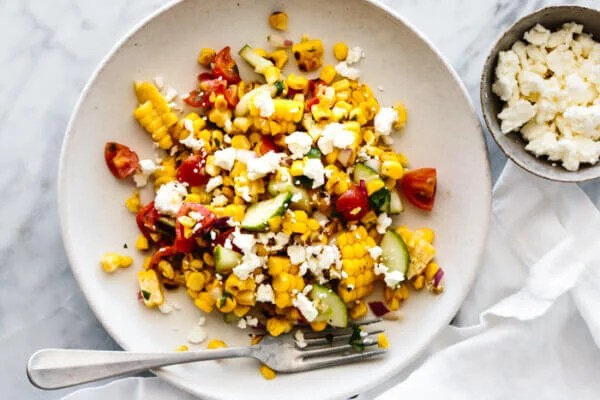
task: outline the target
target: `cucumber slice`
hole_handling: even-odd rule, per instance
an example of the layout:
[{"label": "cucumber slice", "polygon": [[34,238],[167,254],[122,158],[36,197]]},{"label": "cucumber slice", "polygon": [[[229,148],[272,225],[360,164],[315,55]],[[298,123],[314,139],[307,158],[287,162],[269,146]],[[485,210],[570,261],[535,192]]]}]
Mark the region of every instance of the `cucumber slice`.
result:
[{"label": "cucumber slice", "polygon": [[387,211],[390,201],[390,191],[385,187],[384,187],[369,196],[369,203],[371,207],[375,210],[380,212]]},{"label": "cucumber slice", "polygon": [[254,52],[251,46],[247,45],[244,45],[238,54],[247,62],[254,67],[255,72],[262,74],[267,67],[275,65],[271,61],[259,55]]},{"label": "cucumber slice", "polygon": [[327,288],[321,285],[314,285],[310,293],[311,298],[317,305],[319,313],[315,321],[320,322],[326,321],[330,326],[343,328],[348,326],[347,307],[338,295],[330,289]]},{"label": "cucumber slice", "polygon": [[401,236],[394,231],[388,230],[384,235],[381,241],[380,245],[382,252],[383,263],[392,271],[401,271],[406,277],[410,259],[407,247]]},{"label": "cucumber slice", "polygon": [[282,215],[288,207],[292,197],[292,192],[284,192],[271,199],[262,201],[254,204],[247,209],[245,216],[241,224],[241,227],[247,230],[254,231],[262,231],[267,228],[269,219],[276,216]]},{"label": "cucumber slice", "polygon": [[377,172],[364,164],[358,162],[354,167],[353,178],[354,182],[358,184],[363,179],[367,183],[371,181],[380,178]]},{"label": "cucumber slice", "polygon": [[215,268],[216,272],[221,273],[228,273],[235,267],[239,264],[242,258],[241,254],[230,249],[228,249],[220,245],[216,245],[213,252],[213,256],[215,260]]},{"label": "cucumber slice", "polygon": [[389,201],[388,214],[397,214],[402,213],[404,209],[403,206],[401,199],[397,190],[394,189],[390,191],[390,197]]},{"label": "cucumber slice", "polygon": [[307,211],[307,212],[312,210],[310,199],[306,190],[298,187],[288,182],[271,181],[268,185],[268,191],[271,195],[275,196],[283,192],[288,192],[292,193],[292,196],[290,206],[291,209],[302,210]]}]

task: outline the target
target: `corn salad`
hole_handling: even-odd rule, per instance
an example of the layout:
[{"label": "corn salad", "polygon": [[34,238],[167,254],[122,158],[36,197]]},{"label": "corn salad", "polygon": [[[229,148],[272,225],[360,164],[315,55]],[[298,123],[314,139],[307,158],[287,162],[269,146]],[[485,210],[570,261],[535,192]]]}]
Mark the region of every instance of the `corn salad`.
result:
[{"label": "corn salad", "polygon": [[[159,80],[134,82],[133,88],[138,104],[132,115],[160,151],[156,159],[141,159],[127,146],[112,142],[106,144],[105,155],[109,169],[119,180],[132,177],[137,187],[124,204],[135,216],[140,232],[134,246],[147,257],[137,275],[141,301],[149,308],[163,307],[171,289],[179,287],[186,291],[196,307],[205,313],[218,312],[241,328],[259,328],[276,337],[291,331],[295,324],[308,323],[316,332],[330,326],[342,327],[369,314],[370,295],[382,297],[384,313],[398,309],[412,290],[426,289],[434,293],[441,293],[443,272],[435,261],[434,232],[428,228],[413,229],[393,225],[391,216],[404,212],[403,199],[424,210],[432,209],[436,185],[434,168],[410,169],[406,155],[392,149],[392,132],[404,128],[408,115],[404,104],[381,105],[370,87],[359,80],[356,66],[364,56],[362,49],[339,42],[329,50],[340,63],[334,65],[324,64],[325,45],[320,39],[303,36],[297,43],[280,35],[287,29],[287,14],[278,11],[268,18],[274,32],[268,39],[273,51],[243,46],[238,56],[253,67],[257,75],[241,78],[229,46],[218,51],[204,46],[196,57],[200,70],[197,86],[184,98],[183,109]],[[109,252],[100,261],[107,273],[133,264],[131,257]],[[153,190],[153,200],[144,204],[138,191],[146,185]],[[295,60],[294,72],[285,74],[283,69],[290,60]],[[319,78],[309,80],[303,71],[317,71]],[[261,373],[270,380],[275,373],[263,366]],[[215,339],[207,346],[214,349],[226,345]],[[379,337],[380,346],[388,347],[386,336]]]}]

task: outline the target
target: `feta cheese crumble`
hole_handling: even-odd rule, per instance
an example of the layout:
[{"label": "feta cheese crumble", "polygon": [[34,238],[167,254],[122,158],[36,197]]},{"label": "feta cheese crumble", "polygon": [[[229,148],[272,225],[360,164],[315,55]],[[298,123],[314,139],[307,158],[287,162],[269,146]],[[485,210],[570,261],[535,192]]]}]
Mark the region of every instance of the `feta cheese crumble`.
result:
[{"label": "feta cheese crumble", "polygon": [[271,96],[270,92],[271,91],[267,88],[260,90],[259,89],[254,97],[254,103],[255,107],[259,110],[260,117],[266,118],[271,117],[274,112],[274,102]]},{"label": "feta cheese crumble", "polygon": [[324,180],[325,170],[323,165],[320,159],[311,158],[306,161],[303,172],[304,175],[309,178],[313,180],[312,187],[313,189],[321,186],[324,184]]},{"label": "feta cheese crumble", "polygon": [[217,176],[210,178],[206,185],[206,192],[210,192],[223,184],[223,178],[221,175],[217,175]]},{"label": "feta cheese crumble", "polygon": [[392,223],[392,219],[386,214],[388,213],[382,213],[378,216],[377,221],[376,229],[379,234],[385,234],[387,230],[387,229]]},{"label": "feta cheese crumble", "polygon": [[352,65],[358,63],[362,58],[366,58],[364,52],[362,48],[358,46],[354,46],[356,47],[349,48],[348,51],[347,57],[346,57],[345,61],[348,65]]},{"label": "feta cheese crumble", "polygon": [[[204,148],[205,144],[203,140],[201,139],[196,139],[193,133],[190,133],[186,138],[182,139],[179,140],[179,142],[194,152],[198,152]],[[185,120],[188,121],[190,120]]]},{"label": "feta cheese crumble", "polygon": [[292,157],[296,159],[300,159],[309,152],[312,146],[312,137],[305,132],[295,131],[285,138],[285,142],[288,147],[288,150],[292,153]]},{"label": "feta cheese crumble", "polygon": [[148,159],[144,159],[139,161],[139,170],[133,175],[133,179],[137,187],[144,187],[148,182],[149,177],[158,169],[161,168],[152,160]]},{"label": "feta cheese crumble", "polygon": [[318,147],[322,154],[327,155],[333,152],[334,148],[343,149],[349,148],[355,142],[355,136],[353,132],[345,128],[343,124],[335,122],[326,125],[321,133],[321,135],[317,142]]},{"label": "feta cheese crumble", "polygon": [[338,74],[346,78],[353,80],[358,80],[360,77],[360,70],[356,68],[352,67],[350,67],[346,61],[343,61],[337,64],[336,63],[335,69]]},{"label": "feta cheese crumble", "polygon": [[276,171],[281,163],[280,162],[287,156],[283,153],[278,153],[270,151],[259,158],[252,158],[248,160],[247,164],[247,168],[248,178],[251,180],[256,180]]},{"label": "feta cheese crumble", "polygon": [[274,291],[271,285],[267,284],[261,284],[257,287],[256,298],[256,302],[273,303],[273,305],[275,301],[274,292]]},{"label": "feta cheese crumble", "polygon": [[182,184],[178,182],[172,181],[161,186],[157,192],[154,202],[155,204],[155,208],[162,214],[166,214],[175,218],[184,200],[188,193],[186,187]]},{"label": "feta cheese crumble", "polygon": [[225,170],[231,170],[236,159],[236,149],[231,147],[221,150],[217,150],[214,154],[214,161],[216,166]]},{"label": "feta cheese crumble", "polygon": [[300,292],[292,301],[293,305],[298,309],[305,319],[309,322],[311,322],[315,320],[318,314],[318,311],[315,305],[307,296]]},{"label": "feta cheese crumble", "polygon": [[382,107],[376,115],[374,119],[374,125],[376,132],[377,132],[383,135],[390,135],[394,124],[398,118],[398,114],[396,110],[392,107]]},{"label": "feta cheese crumble", "polygon": [[525,149],[538,157],[545,156],[551,161],[560,161],[563,167],[570,171],[577,171],[582,163],[596,164],[600,157],[600,43],[594,41],[590,35],[583,32],[583,26],[575,23],[567,23],[554,33],[538,24],[524,34],[523,41],[517,41],[510,50],[500,52],[496,69],[496,79],[492,87],[493,92],[506,103],[498,116],[503,134],[518,130],[527,142]]}]

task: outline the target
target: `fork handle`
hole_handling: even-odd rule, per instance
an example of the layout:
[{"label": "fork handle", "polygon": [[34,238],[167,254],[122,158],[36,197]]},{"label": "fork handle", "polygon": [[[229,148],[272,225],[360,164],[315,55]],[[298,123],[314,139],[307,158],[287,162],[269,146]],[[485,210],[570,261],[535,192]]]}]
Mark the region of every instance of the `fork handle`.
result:
[{"label": "fork handle", "polygon": [[188,363],[198,361],[252,356],[252,348],[239,347],[185,352],[143,353],[119,351],[76,350],[72,349],[47,349],[39,350],[30,357],[27,366],[27,374],[31,383],[41,389],[57,389],[81,384],[106,378],[136,373],[151,369],[175,364]]}]

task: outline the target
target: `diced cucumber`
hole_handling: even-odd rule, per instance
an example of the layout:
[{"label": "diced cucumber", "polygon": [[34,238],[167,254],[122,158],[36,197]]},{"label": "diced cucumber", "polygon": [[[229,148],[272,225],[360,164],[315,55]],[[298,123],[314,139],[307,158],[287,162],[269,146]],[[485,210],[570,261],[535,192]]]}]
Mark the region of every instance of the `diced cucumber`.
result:
[{"label": "diced cucumber", "polygon": [[291,192],[292,196],[290,206],[291,209],[310,211],[312,210],[310,199],[306,190],[302,188],[295,186],[288,182],[281,182],[271,180],[268,185],[268,192],[274,196],[279,194],[283,192]]},{"label": "diced cucumber", "polygon": [[238,54],[247,62],[254,67],[255,72],[262,74],[267,67],[275,65],[271,61],[259,55],[254,52],[252,47],[248,45],[244,45]]},{"label": "diced cucumber", "polygon": [[262,231],[267,228],[269,219],[276,216],[282,215],[288,207],[292,197],[292,192],[284,192],[271,199],[262,201],[254,204],[247,209],[245,216],[241,224],[242,228],[252,231]]},{"label": "diced cucumber", "polygon": [[215,260],[215,268],[216,272],[221,273],[228,273],[241,262],[242,256],[237,252],[226,248],[220,245],[214,247],[213,256]]},{"label": "diced cucumber", "polygon": [[394,189],[390,191],[390,195],[388,211],[389,214],[398,214],[403,212],[404,208],[403,209],[403,204],[399,195],[398,190]]},{"label": "diced cucumber", "polygon": [[385,187],[384,187],[369,196],[369,203],[372,209],[381,212],[387,212],[389,206],[390,200],[390,191]]},{"label": "diced cucumber", "polygon": [[401,272],[406,276],[408,269],[410,259],[407,247],[401,236],[394,231],[388,230],[384,235],[381,241],[380,246],[382,250],[383,264],[387,266],[390,271],[397,271]]},{"label": "diced cucumber", "polygon": [[371,181],[380,178],[377,172],[364,164],[360,163],[356,163],[354,167],[353,178],[354,182],[358,184],[362,179],[367,183]]},{"label": "diced cucumber", "polygon": [[310,296],[317,306],[319,313],[315,321],[320,322],[326,321],[330,325],[334,327],[347,327],[348,323],[347,308],[345,304],[337,294],[331,290],[321,285],[315,284],[312,289]]}]

